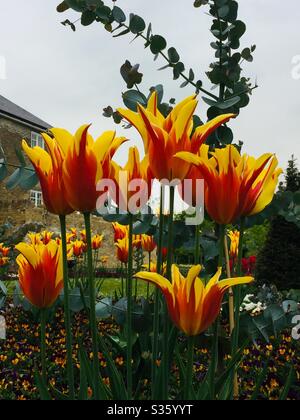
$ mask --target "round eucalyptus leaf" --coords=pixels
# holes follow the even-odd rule
[[[170,47],[172,48],[169,48],[168,52],[168,56],[171,63],[176,64],[178,61],[179,63],[180,57],[177,51],[174,47]]]
[[[113,16],[115,21],[119,23],[122,23],[126,21],[126,16],[122,9],[120,7],[116,6],[115,5],[112,11]]]
[[[145,21],[140,16],[133,14],[131,14],[130,17],[130,21],[129,26],[130,30],[133,34],[137,34],[142,32],[145,30],[146,26]]]
[[[159,53],[166,48],[167,44],[166,39],[159,35],[153,35],[151,39],[151,41],[150,48],[153,54],[157,54]]]
[[[84,26],[88,26],[92,24],[96,19],[96,15],[93,11],[89,10],[87,10],[83,12],[81,18],[81,24]]]
[[[142,93],[136,90],[129,90],[122,94],[123,101],[126,107],[131,110],[135,112],[137,111],[137,105],[140,104],[146,107],[148,102],[146,96]]]

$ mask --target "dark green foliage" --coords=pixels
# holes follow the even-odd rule
[[[300,289],[300,229],[288,216],[281,212],[286,217],[278,216],[272,220],[269,233],[264,247],[258,258],[256,272],[256,279],[261,284],[275,284],[279,290]],[[286,194],[290,194],[294,193],[295,211],[297,211],[297,201],[300,182],[300,176],[294,155],[289,162],[285,177],[285,184],[281,184],[281,191]]]
[[[266,243],[257,261],[256,276],[256,280],[261,284],[275,284],[279,290],[300,289],[300,229],[295,226],[295,224],[287,222],[283,217],[278,217],[272,221],[271,226]]]
[[[286,171],[285,178],[285,184],[281,183],[280,186],[280,190],[283,191],[287,191],[296,192],[300,190],[300,174],[299,170],[297,166],[297,161],[293,154],[288,162],[288,167]]]

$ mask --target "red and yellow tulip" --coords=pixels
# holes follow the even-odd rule
[[[223,115],[218,117],[206,124],[198,127],[193,134],[193,116],[198,103],[195,95],[188,97],[177,105],[166,118],[160,112],[158,108],[158,97],[156,91],[151,95],[146,109],[138,104],[138,113],[125,109],[118,109],[119,113],[131,124],[138,130],[143,140],[146,154],[149,156],[149,162],[151,170],[155,178],[161,180],[165,179],[171,181],[175,179],[183,180],[186,176],[190,168],[190,164],[181,162],[175,155],[180,152],[186,152],[197,153],[202,145],[214,130],[234,116],[233,114]]]
[[[72,243],[73,255],[78,258],[82,256],[85,251],[86,247],[86,245],[83,241],[79,240],[77,240]]]
[[[47,151],[37,146],[33,148],[29,147],[26,141],[23,139],[22,146],[24,151],[34,167],[39,178],[40,183],[43,195],[43,200],[46,207],[49,212],[58,215],[66,215],[74,212],[66,198],[66,188],[64,182],[63,167],[65,156],[65,146],[49,136],[48,134],[42,133],[47,149]]]
[[[41,234],[41,241],[46,245],[51,241],[53,236],[53,232],[46,231],[42,231]]]
[[[15,247],[20,253],[16,261],[19,267],[19,278],[20,286],[24,294],[31,304],[40,309],[49,308],[55,303],[63,287],[63,275],[62,252],[61,247],[57,245],[55,241],[51,241],[46,245],[41,243],[36,245],[21,243]]]
[[[97,249],[101,248],[103,240],[103,235],[99,235],[97,234],[92,237],[92,249],[95,250],[99,250]]]
[[[157,245],[154,240],[154,237],[152,236],[147,235],[143,234],[141,237],[141,244],[143,251],[150,253],[154,251],[157,246]]]
[[[176,156],[187,162],[194,164],[199,170],[206,184],[205,191],[205,203],[206,209],[211,218],[218,223],[223,225],[234,223],[239,217],[254,215],[262,211],[272,201],[278,181],[279,176],[283,171],[277,168],[278,164],[277,158],[272,154],[265,154],[258,159],[245,155],[241,156],[238,150],[234,146],[230,145],[223,149],[217,149],[210,156],[202,157],[189,153],[180,153]]]
[[[157,262],[153,261],[151,261],[150,264],[143,264],[145,265],[141,266],[150,272],[153,273],[157,273]],[[167,266],[165,262],[162,267],[162,274],[165,275],[166,273]]]
[[[126,237],[125,238],[118,240],[115,244],[117,251],[117,257],[119,261],[125,264],[129,263],[128,262],[129,254],[129,239],[130,238]],[[139,240],[133,240],[133,244],[132,242],[133,247],[135,247],[139,246],[140,242]]]
[[[149,166],[148,156],[145,156],[143,160],[140,160],[140,155],[138,149],[135,147],[130,148],[127,164],[123,167],[120,166],[114,162],[112,162],[112,178],[115,184],[116,190],[116,194],[112,197],[118,206],[123,211],[133,213],[142,208],[148,201],[151,195],[152,183],[152,175]],[[138,193],[139,195],[136,200],[132,198]],[[133,208],[129,208],[131,203]],[[135,184],[130,185],[131,181]],[[129,202],[133,199],[132,203]]]
[[[117,240],[123,239],[129,235],[129,231],[128,226],[119,224],[120,223],[114,222],[116,223],[112,223],[112,225],[114,232],[114,243],[116,243],[119,241]]]
[[[253,281],[253,277],[246,277],[230,279],[219,281],[222,271],[220,267],[215,276],[210,280],[206,287],[199,276],[201,269],[200,265],[191,268],[186,278],[183,277],[176,265],[172,265],[172,283],[167,279],[160,275],[153,273],[145,272],[141,272],[136,275],[137,278],[148,281],[160,288],[165,297],[167,304],[170,316],[175,325],[188,336],[194,336],[202,333],[208,329],[214,322],[219,315],[224,294],[232,286],[250,283]]]
[[[97,200],[101,193],[97,189],[97,185],[99,181],[104,178],[109,178],[111,167],[110,168],[111,159],[117,150],[127,139],[123,137],[117,138],[114,131],[105,132],[95,141],[88,133],[89,126],[85,125],[80,128],[74,136],[62,130],[56,130],[55,135],[60,142],[65,142],[65,159],[63,167],[63,173],[67,199],[73,209],[85,213],[93,212],[96,208]]]
[[[190,169],[185,180],[181,184],[178,189],[179,193],[181,197],[188,205],[192,207],[196,207],[203,203],[203,195],[204,191],[201,185],[199,185],[199,180],[204,180],[200,169],[196,165],[191,165]],[[203,144],[197,154],[197,156],[201,157],[206,158],[208,157],[209,149],[208,145]]]
[[[239,245],[240,239],[240,232],[235,230],[236,231],[232,231],[228,232],[228,236],[230,240],[231,241],[229,254],[231,258],[235,260],[238,256]]]
[[[2,257],[6,257],[4,258],[8,257],[11,249],[9,247],[5,247],[3,243],[1,243],[0,246],[0,255],[1,253]]]
[[[3,267],[4,267],[8,264],[9,260],[9,258],[7,257],[0,257],[0,268]]]

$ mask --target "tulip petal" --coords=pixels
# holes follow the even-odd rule
[[[231,287],[235,286],[248,284],[254,282],[254,278],[249,276],[247,276],[243,277],[231,278],[222,280],[217,284],[219,289],[223,292],[227,290]]]
[[[140,279],[145,280],[159,287],[163,293],[167,293],[168,295],[172,297],[174,303],[175,303],[175,299],[172,285],[171,284],[167,279],[160,275],[156,273],[144,272],[140,272],[135,275],[136,278]]]
[[[58,144],[63,152],[64,155],[66,155],[71,144],[72,144],[73,138],[72,134],[66,130],[61,128],[53,128],[49,131],[53,134],[55,138],[55,140]]]

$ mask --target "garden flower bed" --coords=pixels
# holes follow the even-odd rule
[[[8,305],[2,313],[5,317],[7,324],[7,340],[0,343],[0,399],[34,400],[39,398],[39,391],[36,385],[34,374],[40,351],[39,324],[32,315],[22,309]],[[288,399],[295,400],[300,400],[300,352],[299,343],[293,341],[288,331],[280,335],[277,339],[273,337],[269,343],[261,341],[245,349],[239,372],[240,376],[241,390],[240,399],[245,400],[252,398],[255,389],[257,378],[267,366],[266,375],[257,394],[257,399],[275,400],[279,398],[288,370],[286,365],[293,364],[297,373],[297,381],[288,394]],[[49,360],[48,371],[50,385],[59,392],[67,394],[67,380],[65,372],[66,360],[64,319],[63,312],[60,308],[53,316],[52,320],[47,326],[47,341],[50,346],[48,356]],[[78,357],[78,347],[80,342],[84,341],[87,347],[91,348],[88,329],[88,319],[84,313],[79,313],[74,316],[73,332],[76,342],[73,357],[76,373],[77,386],[79,386],[80,364]],[[207,371],[209,360],[209,349],[198,345],[195,352],[194,363],[195,381],[202,381]],[[119,333],[119,327],[112,318],[98,324],[103,334],[113,335]],[[113,357],[117,368],[124,377],[125,375],[125,352],[114,352]],[[145,399],[149,397],[151,377],[145,375],[141,380],[140,398]],[[99,360],[103,381],[109,385],[109,376],[106,368],[107,364],[104,355],[100,354]],[[172,371],[174,375],[172,392],[175,397],[178,390],[176,383],[179,378],[178,368],[174,364]],[[224,362],[228,361],[228,356],[224,355]],[[53,399],[55,394],[53,390]]]

